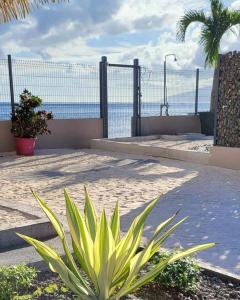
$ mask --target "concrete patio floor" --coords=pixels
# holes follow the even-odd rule
[[[178,245],[185,246],[213,241],[219,243],[216,247],[198,255],[201,260],[213,266],[219,267],[240,276],[240,171],[231,170],[166,159],[115,153],[87,149],[79,151],[69,150],[40,150],[35,157],[19,157],[12,155],[0,157],[0,187],[1,197],[5,200],[9,199],[18,203],[37,205],[30,192],[30,187],[38,192],[62,218],[65,212],[62,188],[67,187],[73,198],[83,208],[83,185],[85,184],[89,187],[89,191],[98,209],[105,207],[108,214],[112,211],[115,202],[118,198],[121,204],[122,226],[123,232],[127,229],[130,222],[145,206],[150,200],[163,193],[162,199],[151,214],[144,235],[148,238],[157,224],[181,208],[180,218],[188,215],[189,219],[168,241],[164,247],[170,247]],[[5,222],[12,226],[11,215],[5,216]]]

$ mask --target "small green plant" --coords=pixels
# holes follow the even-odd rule
[[[120,239],[120,222],[119,205],[117,203],[111,219],[108,221],[104,209],[100,217],[98,216],[86,189],[85,190],[85,197],[84,218],[80,211],[70,197],[66,190],[64,191],[66,204],[66,214],[75,256],[82,269],[79,269],[72,255],[68,246],[63,228],[56,216],[41,198],[37,194],[33,193],[37,200],[58,234],[61,240],[66,256],[66,265],[59,255],[55,250],[43,243],[35,239],[20,234],[18,235],[32,245],[48,264],[52,271],[57,272],[67,287],[80,299],[113,300],[119,299],[151,281],[157,276],[170,264],[194,253],[214,246],[214,242],[197,246],[182,250],[163,259],[150,270],[141,276],[139,276],[140,272],[162,245],[167,238],[187,219],[184,218],[169,228],[169,226],[176,217],[178,213],[173,215],[157,227],[152,237],[144,249],[138,251],[144,228],[145,221],[159,199],[153,200],[144,210],[141,214],[134,219],[127,233]],[[85,273],[92,284],[89,284],[82,272]]]
[[[176,287],[181,290],[185,292],[195,293],[198,286],[199,281],[200,269],[199,265],[193,257],[189,256],[176,261],[172,264],[170,264],[157,276],[156,280],[160,282],[164,285],[168,287]],[[161,259],[162,261],[172,255],[167,252],[159,252],[154,255],[151,261],[153,266],[160,263]],[[178,253],[178,251],[175,252]]]
[[[66,294],[70,291],[65,287],[59,285],[55,283],[51,283],[45,286],[39,287],[34,291],[30,294],[16,295],[18,296],[13,297],[13,300],[23,300],[48,298],[50,296],[52,297],[59,294],[59,292],[62,296],[66,297],[62,294]]]
[[[53,284],[49,284],[46,288],[45,286],[44,291],[45,292],[48,294],[53,294],[59,290],[59,288],[57,284],[51,283]]]
[[[33,282],[37,275],[37,271],[33,268],[24,265],[20,265],[18,266],[0,267],[0,300],[8,300],[13,299],[13,297],[17,295],[21,289],[26,289],[30,288]]]

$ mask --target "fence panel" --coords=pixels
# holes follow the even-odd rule
[[[108,129],[109,127],[108,134],[109,137],[126,137],[131,136],[131,119],[133,115],[133,69],[128,68],[108,67]]]
[[[18,97],[22,91],[26,88],[33,94],[38,96],[43,99],[43,110],[52,111],[55,119],[67,119],[90,118],[99,117],[100,113],[99,96],[99,74],[98,67],[89,65],[60,63],[24,60],[12,60],[13,77],[15,98],[16,104],[19,100]]]
[[[159,116],[160,114],[160,105],[163,104],[164,98],[164,93],[163,95],[164,87],[164,74],[162,70],[152,69],[142,66],[141,69],[141,95],[142,93],[141,102],[141,116]]]
[[[19,94],[26,88],[43,99],[43,109],[53,112],[56,119],[61,118],[90,118],[99,117],[100,113],[99,88],[99,69],[98,65],[89,65],[62,63],[47,62],[31,60],[23,60],[13,59],[12,62],[15,102],[19,102]],[[131,119],[133,112],[133,70],[131,69],[108,67],[109,105],[108,103],[110,136],[125,136],[130,134],[131,130]],[[169,115],[180,115],[193,114],[195,111],[195,104],[196,70],[175,70],[167,69],[167,101],[169,105]],[[160,116],[160,107],[164,102],[164,75],[163,68],[148,68],[141,66],[141,116]],[[9,77],[7,59],[0,59],[0,119],[10,119],[11,108],[10,99]],[[199,78],[198,107],[198,111],[209,111],[213,71],[211,70],[200,70]]]
[[[211,91],[212,90],[213,76],[214,71],[212,70],[200,70],[199,75],[199,102],[198,111],[201,112],[205,112],[210,111]]]
[[[0,59],[0,120],[9,120],[11,115],[10,116],[11,112],[10,93],[9,80],[8,67],[8,63],[7,59]]]
[[[177,70],[167,69],[166,82],[167,102],[169,106],[169,115],[180,115],[195,114],[196,83],[196,70]],[[142,67],[142,101],[141,99],[142,116],[159,116],[161,108],[160,107],[164,102],[164,73],[163,69],[157,68],[153,68],[153,69]],[[199,104],[198,111],[209,111],[210,105],[210,99],[212,80],[212,71],[200,70],[199,89]]]
[[[167,70],[167,97],[169,105],[169,115],[180,115],[195,114],[195,104],[196,82],[196,70]]]

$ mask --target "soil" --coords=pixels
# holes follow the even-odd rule
[[[236,299],[240,299],[240,284],[228,281],[224,281],[216,277],[207,275],[201,271],[200,282],[198,289],[194,295],[187,293],[181,291],[175,288],[168,288],[164,286],[157,282],[153,282],[145,286],[136,292],[135,295],[131,295],[124,300],[130,299],[141,300],[200,300],[217,300]],[[76,299],[73,294],[69,291],[61,291],[61,287],[63,287],[61,280],[54,274],[48,271],[40,273],[32,288],[32,292],[38,288],[41,288],[42,290],[50,284],[58,284],[59,290],[52,293],[44,293],[40,296],[31,299],[39,299],[43,300],[52,299],[62,299],[69,300]]]

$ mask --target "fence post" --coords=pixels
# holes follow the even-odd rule
[[[12,66],[12,62],[11,55],[8,55],[8,65],[9,81],[10,92],[11,104],[11,110],[13,114],[14,111],[14,94],[13,79]]]
[[[199,114],[198,113],[198,108],[199,92],[199,68],[197,68],[196,71],[196,84],[195,99],[195,115]]]
[[[220,76],[221,60],[222,56],[220,53],[218,57],[217,70],[217,80],[218,84],[217,89],[217,98],[215,107],[214,116],[214,139],[213,143],[215,147],[217,145],[218,133],[218,110],[220,98]]]
[[[108,96],[107,77],[107,57],[105,56],[103,56],[99,65],[100,77],[99,75],[100,81],[100,116],[103,120],[103,136],[104,138],[108,138]]]
[[[140,116],[139,107],[139,95],[140,91],[139,71],[139,61],[138,59],[134,59],[133,64],[133,106],[133,111],[132,130],[132,136],[138,136],[140,135],[139,120]]]

